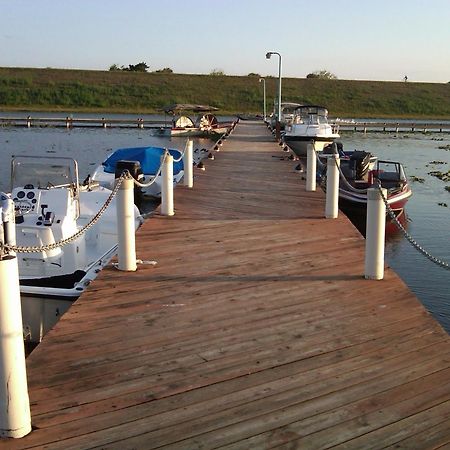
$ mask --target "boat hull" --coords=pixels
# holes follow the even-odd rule
[[[334,142],[339,136],[338,135],[327,137],[329,136],[301,136],[291,135],[285,134],[283,138],[284,143],[289,146],[296,155],[300,157],[307,157],[307,148],[308,144],[313,144],[315,151],[319,152],[323,151],[324,147]]]

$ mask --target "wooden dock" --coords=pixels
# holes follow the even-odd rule
[[[448,448],[450,444],[450,338],[393,271],[387,268],[384,281],[364,280],[364,240],[346,218],[324,219],[324,193],[304,191],[304,182],[261,122],[241,122],[212,161],[206,161],[206,171],[196,171],[194,189],[175,188],[175,217],[164,217],[156,213],[137,233],[137,257],[143,260],[157,260],[157,266],[141,265],[136,273],[125,273],[108,266],[30,356],[27,361],[33,432],[21,440],[0,441],[0,449],[36,448],[61,449],[269,449],[309,449]]]

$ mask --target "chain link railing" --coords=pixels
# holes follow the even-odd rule
[[[24,253],[37,253],[54,250],[55,249],[61,247],[74,241],[78,238],[94,225],[95,225],[109,206],[116,195],[121,185],[124,180],[132,178],[128,170],[125,170],[117,180],[114,188],[105,202],[94,217],[89,222],[73,235],[54,243],[41,246],[18,246],[0,242],[0,254],[11,252]]]
[[[418,251],[431,261],[441,267],[447,270],[450,270],[450,267],[448,263],[440,259],[433,256],[414,240],[413,238],[406,230],[400,222],[392,209],[383,193],[381,183],[378,179],[378,184],[377,186],[383,201],[386,207],[387,212],[397,227],[412,246]]]
[[[161,173],[163,166],[169,153],[167,149],[165,149],[164,157],[163,157],[158,171],[152,179],[147,183],[141,183],[132,177],[128,170],[123,171],[121,175],[116,179],[116,183],[108,198],[97,213],[89,222],[73,235],[54,243],[41,246],[18,246],[0,242],[0,254],[11,252],[22,253],[37,253],[54,250],[76,240],[94,225],[95,225],[111,203],[113,199],[116,195],[122,183],[126,179],[132,179],[135,185],[145,188],[151,186],[156,180]]]
[[[397,227],[402,233],[408,242],[418,251],[422,254],[428,259],[432,262],[441,267],[447,270],[450,270],[450,264],[440,259],[433,256],[418,243],[406,230],[400,222],[388,202],[382,191],[381,181],[377,179],[377,183],[376,187],[378,188],[383,201],[386,207],[386,210],[394,223]],[[367,189],[359,189],[355,188],[349,183],[341,169],[341,168],[336,159],[335,158],[335,163],[339,170],[340,176],[344,183],[348,188],[354,192],[363,194],[367,194]],[[323,164],[320,160],[318,152],[314,149],[316,156],[318,161],[323,168]]]

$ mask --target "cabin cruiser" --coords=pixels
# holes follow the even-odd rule
[[[312,143],[316,151],[322,151],[325,146],[331,143],[336,139],[340,137],[338,133],[334,131],[332,127],[328,122],[328,112],[325,107],[313,105],[302,105],[295,109],[292,124],[287,126],[282,138],[285,144],[289,146],[296,155],[302,157],[306,156],[307,152],[307,145]]]
[[[294,114],[296,109],[302,105],[298,103],[286,102],[282,102],[281,105],[280,129],[283,130],[292,125],[294,118]],[[272,128],[276,128],[277,119],[275,111],[270,118],[270,124]]]
[[[117,149],[111,154],[95,170],[92,175],[92,179],[108,189],[113,189],[119,162],[119,171],[121,161],[138,161],[142,176],[138,175],[140,183],[147,184],[156,177],[153,183],[141,190],[143,194],[151,197],[160,198],[161,194],[162,177],[159,171],[161,164],[161,160],[166,150],[165,148],[148,146],[149,147],[137,147]],[[175,149],[168,149],[169,153],[173,156],[174,160],[173,167],[173,182],[174,186],[183,179],[184,171],[184,164],[182,158],[182,152]]]
[[[14,202],[15,214],[15,245],[29,251],[17,251],[24,332],[26,340],[33,342],[39,342],[47,331],[55,324],[58,319],[83,292],[90,283],[117,252],[118,241],[116,207],[116,198],[109,189],[99,186],[97,182],[80,185],[78,181],[78,167],[76,161],[70,158],[54,157],[35,157],[19,156],[12,159],[11,175],[11,198]],[[39,247],[57,243],[64,241],[63,245],[44,251],[38,251]],[[135,229],[143,222],[139,210],[135,207]],[[99,217],[99,211],[106,204],[106,208]]]

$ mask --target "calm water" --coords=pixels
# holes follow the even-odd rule
[[[436,170],[447,172],[450,168],[450,151],[437,148],[441,146],[450,145],[450,134],[414,133],[389,134],[381,133],[351,133],[342,133],[341,140],[346,150],[356,149],[370,151],[382,158],[400,161],[404,164],[408,175],[424,178],[424,183],[412,182],[413,195],[407,205],[408,231],[425,249],[435,256],[448,262],[450,261],[450,193],[444,189],[450,182],[446,183],[427,173]],[[149,130],[112,128],[106,129],[76,128],[70,130],[54,128],[13,128],[5,127],[0,129],[0,190],[9,192],[10,164],[12,155],[51,155],[72,157],[78,161],[81,180],[85,178],[105,157],[111,150],[122,147],[153,145],[183,149],[185,144],[185,138],[165,138],[153,136]],[[387,239],[386,258],[388,262],[446,330],[450,333],[450,271],[442,269],[431,262],[414,249],[401,235],[397,234]],[[195,143],[195,147],[208,148],[212,145],[212,141],[200,140]],[[65,117],[67,113],[55,114],[60,117]],[[50,114],[42,113],[42,116],[50,117]],[[383,287],[380,281],[380,294]],[[20,114],[8,114],[16,117]],[[108,118],[114,115],[103,115]]]

